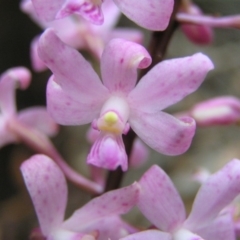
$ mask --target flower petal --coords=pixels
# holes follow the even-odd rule
[[[139,182],[141,189],[139,199],[137,206],[147,219],[158,228],[164,231],[169,232],[176,230],[182,223],[185,219],[185,211],[183,203],[179,195],[172,182],[165,172],[161,168],[154,164],[141,178]]]
[[[172,240],[172,236],[168,233],[162,232],[158,230],[145,230],[147,231],[143,231],[133,234],[129,235],[126,237],[119,239],[122,240]]]
[[[196,197],[193,205],[192,210],[188,218],[185,223],[185,225],[188,229],[193,230],[202,226],[208,225],[210,221],[217,216],[217,214],[233,200],[240,192],[240,161],[236,159],[231,161],[220,170],[208,178],[205,182],[201,187]]]
[[[230,214],[225,214],[217,217],[214,221],[210,223],[206,226],[202,228],[198,229],[195,230],[195,232],[201,236],[206,240],[234,240],[236,239],[235,235],[234,224],[233,220]]]
[[[65,178],[63,174],[59,168],[51,159],[44,155],[35,155],[26,161],[21,165],[21,169],[25,183],[33,202],[36,211],[43,235],[46,237],[53,231],[60,226],[63,221],[67,200],[67,187]]]
[[[129,211],[136,203],[138,198],[139,192],[139,184],[137,183],[131,184],[133,185],[116,190],[108,192],[104,194],[99,197],[93,199],[80,209],[74,212],[74,213],[69,219],[65,221],[64,226],[67,229],[74,231],[78,231],[84,229],[92,224],[98,220],[116,215],[123,214]]]
[[[64,4],[66,0],[50,0],[52,1],[46,0],[32,0],[33,5],[38,16],[42,19],[46,21],[51,21],[55,19],[57,13],[61,8],[63,4]]]
[[[149,66],[151,62],[151,58],[145,48],[138,44],[128,41],[121,39],[112,39],[105,48],[102,55],[101,64],[101,69],[102,79],[105,86],[111,91],[119,91],[127,93],[133,89],[136,83],[137,77],[137,68],[145,68]]]
[[[193,92],[200,86],[209,70],[213,69],[213,65],[210,59],[206,56],[200,53],[187,57],[169,60],[164,61],[158,64],[145,75],[140,81],[136,87],[129,95],[129,101],[133,108],[141,108],[141,111],[150,112],[155,112],[163,109],[183,99],[187,95]]]
[[[195,129],[196,127],[195,122],[192,118],[186,117],[178,119],[166,113],[162,112],[151,114],[135,110],[132,110],[129,122],[132,128],[141,139],[148,145],[155,150],[161,153],[168,155],[177,155],[181,154],[186,151],[189,147],[191,143],[193,137],[195,133]]]
[[[147,29],[152,30],[159,31],[163,30],[167,27],[172,13],[174,1],[172,0],[150,0],[152,1],[146,0],[140,0],[142,1],[134,0],[113,0],[118,6],[123,13],[124,14],[133,21],[139,25]]]
[[[105,240],[109,239],[114,240],[118,240],[122,237],[124,237],[132,233],[136,232],[136,229],[135,229],[128,224],[123,221],[119,216],[111,216],[107,218],[103,218],[99,220],[94,222],[83,230],[83,232],[87,233],[96,232],[97,234],[97,240]]]
[[[19,112],[17,117],[19,120],[21,122],[28,126],[39,130],[43,133],[49,136],[54,136],[58,131],[58,126],[49,115],[47,112],[45,107],[31,107]]]
[[[29,70],[27,68],[23,67],[16,67],[8,70],[3,73],[0,77],[0,104],[1,112],[5,115],[10,115],[15,114],[16,110],[15,97],[15,87],[16,89],[18,83],[21,89],[24,89],[28,87],[30,83],[31,79],[31,74]]]
[[[61,112],[65,119],[55,118],[56,121],[60,123],[66,123],[71,122],[70,116],[64,115],[65,111],[71,112],[76,106],[78,103],[79,109],[76,113],[72,122],[76,122],[76,124],[84,124],[93,120],[92,118],[84,117],[84,114],[88,113],[87,115],[95,116],[108,96],[108,91],[102,84],[99,78],[92,68],[90,64],[82,57],[78,51],[64,44],[55,34],[50,28],[43,34],[39,41],[39,55],[47,66],[52,70],[54,76],[48,85],[47,94],[47,101],[50,106],[50,111],[55,109]],[[64,98],[55,98],[61,96]],[[57,84],[53,84],[54,80]],[[80,121],[76,121],[78,117]]]
[[[127,154],[126,155],[124,144],[121,135],[116,135],[112,134],[102,133],[94,143],[89,154],[87,159],[87,163],[98,167],[105,168],[110,170],[114,170],[119,166],[121,166],[123,171],[126,171],[128,167],[128,163]]]

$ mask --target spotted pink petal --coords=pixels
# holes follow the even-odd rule
[[[120,91],[126,93],[126,94],[133,89],[136,83],[137,79],[137,68],[144,68],[148,67],[151,63],[151,58],[149,54],[144,47],[135,43],[131,42],[121,39],[112,39],[109,43],[105,48],[102,55],[101,64],[101,69],[102,79],[104,84],[111,92],[116,91]]]
[[[185,226],[189,229],[195,229],[208,224],[217,216],[219,212],[231,202],[240,192],[240,160],[234,159],[217,172],[209,177],[203,184],[200,189],[196,197],[193,205],[192,210],[188,218],[185,223]]]
[[[67,187],[65,178],[63,174],[59,168],[51,159],[44,155],[35,155],[29,159],[22,164],[21,167],[22,174],[26,185],[33,202],[38,218],[42,232],[45,237],[49,236],[50,234],[60,226],[63,221],[67,200]]]
[[[158,228],[162,230],[162,231],[171,232],[177,229],[182,224],[185,219],[185,211],[183,203],[179,195],[172,182],[168,176],[161,168],[154,164],[142,177],[139,182],[141,189],[138,203],[137,205],[140,210],[149,221]]]
[[[187,57],[169,60],[164,61],[158,64],[152,69],[141,79],[139,83],[136,87],[129,95],[129,102],[133,108],[140,108],[144,112],[150,112],[148,113],[156,112],[165,108],[183,99],[184,97],[193,92],[198,88],[203,81],[209,71],[213,68],[213,64],[210,59],[206,56],[200,53]]]
[[[50,29],[45,31],[39,41],[39,55],[46,65],[50,68],[53,73],[53,77],[49,81],[47,89],[47,100],[48,108],[51,114],[56,121],[61,124],[84,124],[92,121],[94,116],[98,114],[102,105],[108,96],[108,91],[102,84],[99,78],[91,66],[82,56],[78,51],[64,44],[55,34],[53,30]],[[72,113],[71,119],[66,113]]]
[[[132,128],[141,139],[148,145],[155,150],[161,153],[168,155],[178,155],[184,153],[188,149],[190,145],[195,132],[196,125],[194,120],[192,118],[186,117],[178,119],[166,113],[162,112],[153,113],[151,114],[139,111],[140,110],[132,110],[129,122]]]
[[[147,231],[143,231],[133,234],[132,234],[120,239],[121,240],[172,240],[172,236],[168,233],[162,232],[158,230],[145,230]]]
[[[12,68],[4,72],[0,77],[0,104],[1,112],[5,115],[10,115],[15,114],[16,110],[15,97],[15,88],[19,85],[20,88],[23,89],[27,88],[29,86],[31,78],[31,74],[29,70],[23,67],[15,67],[17,68]]]
[[[17,117],[19,121],[29,127],[36,129],[49,136],[54,136],[58,131],[58,126],[49,115],[47,112],[45,107],[30,107],[32,108],[28,108],[19,112],[18,117]]]
[[[80,209],[74,212],[74,214],[64,223],[63,227],[73,231],[77,231],[85,229],[96,221],[102,219],[110,217],[116,215],[123,214],[129,211],[136,203],[138,199],[139,191],[139,184],[137,183],[131,184],[133,185],[116,190],[108,192],[104,194],[99,197],[95,198],[89,202]]]
[[[139,25],[145,28],[150,30],[159,31],[163,30],[167,27],[172,13],[174,2],[173,0],[140,0],[142,1],[134,0],[112,0],[115,2],[122,12],[124,14],[130,19]]]
[[[193,230],[198,234],[200,235],[206,240],[234,240],[236,239],[235,235],[234,222],[231,215],[229,214],[225,214],[218,216],[214,221],[206,225],[205,227]]]

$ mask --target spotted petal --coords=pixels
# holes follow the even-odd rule
[[[195,199],[192,210],[188,218],[185,223],[185,226],[189,229],[193,229],[193,230],[202,226],[205,226],[217,216],[219,212],[231,202],[240,192],[240,160],[234,159],[226,165],[220,170],[208,178],[202,186],[199,191]]]
[[[56,229],[60,226],[63,221],[67,200],[67,187],[64,175],[59,168],[51,159],[46,156],[42,155],[35,155],[26,161],[21,165],[21,169],[24,180],[28,190],[33,202],[38,218],[42,232],[44,236],[48,236]]]
[[[195,132],[196,125],[194,120],[192,118],[186,117],[178,119],[166,113],[162,112],[155,113],[151,114],[143,112],[139,110],[132,109],[130,118],[129,122],[132,128],[141,139],[148,145],[155,150],[161,153],[168,155],[177,155],[181,154],[187,150],[190,145]]]
[[[133,89],[136,83],[137,79],[137,68],[145,68],[149,66],[151,62],[151,58],[145,48],[135,43],[121,39],[112,39],[109,43],[105,48],[102,55],[101,63],[101,67],[102,79],[105,86],[111,91],[121,91],[127,93]]]
[[[64,227],[70,230],[74,231],[78,231],[86,228],[95,222],[95,221],[116,215],[123,214],[129,211],[136,203],[138,198],[139,192],[139,186],[137,183],[131,184],[133,185],[116,190],[108,192],[101,196],[93,199],[80,209],[74,212],[74,214],[64,223]]]
[[[185,211],[183,203],[179,195],[172,182],[165,172],[161,168],[154,164],[142,177],[139,182],[141,189],[138,203],[137,205],[146,218],[154,225],[158,228],[164,231],[169,232],[176,230],[182,224],[185,219]]]
[[[173,0],[134,0],[128,1],[130,0],[112,0],[115,2],[122,12],[124,14],[130,19],[139,25],[145,28],[150,30],[159,31],[163,30],[167,27],[172,13],[174,2]]]
[[[84,124],[92,121],[93,119],[99,112],[103,103],[108,96],[108,91],[102,84],[99,78],[91,66],[82,56],[78,51],[64,44],[55,34],[53,30],[50,29],[45,31],[39,41],[39,55],[46,65],[50,68],[54,75],[50,80],[47,89],[47,102],[49,111],[57,122],[63,124]],[[72,114],[70,118],[68,114]]]
[[[169,60],[164,61],[158,64],[152,69],[141,79],[139,83],[136,87],[129,95],[129,101],[133,108],[138,108],[145,112],[156,112],[165,108],[183,99],[184,97],[193,92],[198,88],[203,81],[209,71],[213,69],[213,65],[210,59],[206,56],[200,53],[199,53],[192,56],[188,57]]]

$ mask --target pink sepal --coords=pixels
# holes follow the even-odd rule
[[[150,169],[146,171],[139,181],[141,188],[139,199],[137,206],[147,219],[158,228],[166,232],[171,232],[177,229],[184,222],[186,215],[184,206],[182,201],[177,191],[172,182],[168,176],[161,168],[154,164]],[[175,213],[178,212],[178,214]]]
[[[22,164],[21,167],[22,174],[26,185],[33,202],[38,218],[43,235],[46,237],[50,235],[62,224],[64,217],[65,210],[67,201],[67,186],[66,181],[64,175],[58,166],[51,159],[44,155],[35,155],[29,159]]]
[[[234,199],[240,192],[240,161],[237,159],[233,159],[220,170],[214,174],[211,175],[203,184],[198,192],[193,205],[192,210],[188,218],[184,224],[187,228],[193,230],[198,229],[199,227],[208,225],[219,213],[223,209],[234,200]]]

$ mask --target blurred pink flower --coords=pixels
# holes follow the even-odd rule
[[[63,42],[74,48],[81,50],[88,50],[92,55],[98,59],[100,59],[103,50],[106,43],[111,39],[115,37],[119,37],[122,38],[139,43],[142,43],[143,37],[141,31],[133,28],[114,28],[120,16],[120,11],[111,0],[105,0],[103,7],[103,11],[106,15],[104,24],[100,26],[94,25],[84,19],[80,16],[75,14],[66,18],[53,21],[49,22],[42,20],[38,17],[33,7],[31,0],[23,0],[21,3],[21,7],[22,11],[26,13],[39,25],[44,29],[49,27],[54,29],[56,33]],[[37,49],[37,43],[40,36],[36,36],[33,40],[31,44],[31,59],[33,68],[37,71],[41,71],[47,69],[45,65],[38,56]]]
[[[18,85],[22,90],[28,87],[30,83],[31,79],[31,74],[27,68],[21,67],[15,67],[17,68],[12,68],[3,73],[0,77],[0,107],[1,111],[0,118],[0,136],[1,134],[0,143],[0,147],[10,143],[17,142],[20,140],[18,136],[10,130],[10,125],[12,121],[17,121],[24,125],[26,128],[39,130],[41,132],[47,135],[51,136],[56,134],[58,130],[58,126],[48,114],[45,107],[31,107],[21,111],[17,112],[16,108],[15,97],[15,89]]]
[[[189,147],[195,131],[195,122],[192,118],[186,117],[179,119],[161,111],[163,109],[179,101],[197,89],[204,79],[209,70],[213,68],[212,60],[200,53],[188,57],[164,61],[158,64],[146,74],[136,86],[137,78],[137,68],[145,68],[151,64],[151,58],[147,51],[140,45],[120,39],[111,40],[104,50],[101,60],[101,67],[102,83],[90,64],[75,50],[66,45],[56,36],[52,30],[47,30],[39,40],[39,55],[44,62],[51,70],[53,74],[48,83],[47,90],[47,104],[49,112],[58,123],[65,125],[78,125],[92,122],[92,126],[100,131],[100,136],[95,142],[88,157],[87,162],[97,166],[109,169],[114,169],[120,165],[124,171],[127,170],[127,158],[121,134],[126,134],[131,126],[136,133],[144,142],[157,151],[169,155],[177,155],[186,151]]]
[[[209,177],[203,184],[198,192],[194,201],[192,209],[187,219],[184,205],[178,193],[170,179],[164,171],[156,165],[152,166],[143,176],[139,182],[141,189],[137,206],[147,219],[155,226],[159,229],[149,230],[133,234],[123,238],[120,240],[139,240],[146,239],[151,240],[155,239],[168,240],[204,240],[235,240],[235,236],[233,222],[230,214],[221,212],[240,192],[240,160],[234,159],[227,164],[220,170]]]
[[[239,99],[232,96],[221,96],[204,101],[197,104],[189,111],[189,116],[193,117],[196,121],[196,123],[200,126],[208,126],[221,125],[238,124],[240,121],[240,101]]]
[[[160,30],[164,30],[167,26],[172,13],[174,2],[173,0],[143,0],[139,1],[135,0],[112,0],[118,7],[124,15],[139,25],[145,28],[158,31]],[[46,21],[50,21],[61,18],[66,17],[74,13],[80,15],[92,23],[100,25],[104,22],[104,18],[102,10],[102,6],[105,4],[105,0],[51,0],[32,0],[35,9],[37,13],[40,18]]]
[[[24,162],[21,166],[22,174],[26,185],[33,202],[34,206],[39,222],[42,234],[48,240],[94,240],[96,236],[98,240],[107,240],[105,239],[117,240],[121,237],[137,231],[132,227],[120,219],[119,214],[125,214],[136,204],[139,193],[139,184],[135,183],[127,187],[108,192],[90,201],[82,207],[74,212],[72,216],[65,221],[64,220],[64,216],[67,203],[67,184],[64,175],[60,169],[51,159],[44,155],[35,155]]]

